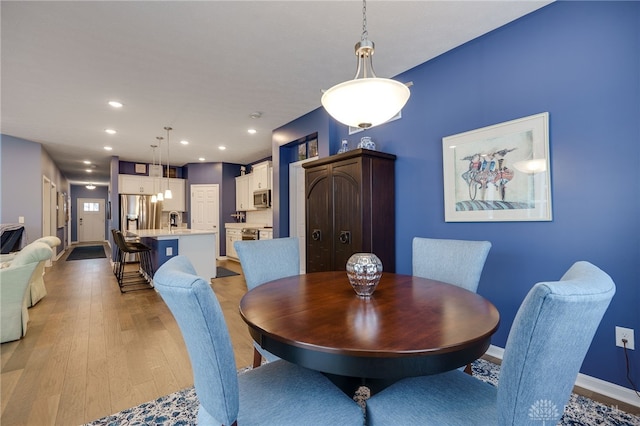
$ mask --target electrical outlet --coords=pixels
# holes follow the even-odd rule
[[[24,216],[19,216],[18,218],[18,222],[19,224],[23,224],[25,223],[25,219]]]
[[[616,326],[615,328],[616,340],[616,346],[624,347],[623,341],[621,340],[626,339],[626,348],[631,350],[635,350],[634,341],[634,331],[633,329]]]
[[[166,256],[172,256],[173,254],[173,252],[172,247],[166,247]]]

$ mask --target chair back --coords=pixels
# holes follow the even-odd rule
[[[200,402],[200,410],[204,410],[221,425],[231,425],[237,418],[239,407],[239,391],[233,351],[230,338],[220,305],[209,283],[197,276],[193,267],[186,257],[180,255],[171,258],[158,269],[154,277],[154,285],[168,306],[176,320],[181,331],[189,354],[193,370],[196,393]]]
[[[234,245],[239,257],[246,282],[249,291],[260,285],[273,280],[290,276],[298,275],[300,271],[299,239],[295,238],[278,238],[266,240],[236,241]]]
[[[476,241],[441,239],[435,239],[415,237],[413,241],[413,258],[412,263],[414,276],[426,278],[453,284],[476,293],[482,271],[491,246],[490,241]]]
[[[607,274],[592,264],[582,261],[574,264],[558,282],[539,282],[531,289],[521,305],[513,322],[505,348],[499,380],[497,406],[501,425],[517,425],[528,424],[533,420],[555,424],[562,414],[571,392],[581,365],[600,322],[616,290],[615,284]]]
[[[48,260],[52,257],[53,251],[49,245],[43,242],[34,242],[24,247],[21,251],[16,254],[12,261],[12,266],[22,266],[31,263],[35,263]]]
[[[42,242],[48,245],[52,248],[56,247],[61,244],[61,239],[56,236],[46,236],[38,239],[33,242]]]
[[[22,239],[23,239],[24,227],[20,227],[16,229],[5,230],[1,235],[1,243],[0,254],[6,254],[20,250]]]

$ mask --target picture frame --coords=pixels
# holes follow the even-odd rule
[[[445,222],[552,221],[551,183],[549,149],[549,113],[545,112],[442,138],[443,152],[444,201]]]

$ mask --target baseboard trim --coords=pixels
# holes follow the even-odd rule
[[[640,400],[633,390],[622,386],[599,379],[594,377],[579,373],[575,383],[575,386],[609,397],[618,401],[638,407],[640,407]],[[487,350],[486,354],[501,360],[503,359],[504,352],[504,348],[492,345]]]

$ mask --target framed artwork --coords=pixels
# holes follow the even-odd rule
[[[445,222],[522,221],[552,221],[549,154],[548,112],[538,114],[454,135],[443,138],[443,162]]]

